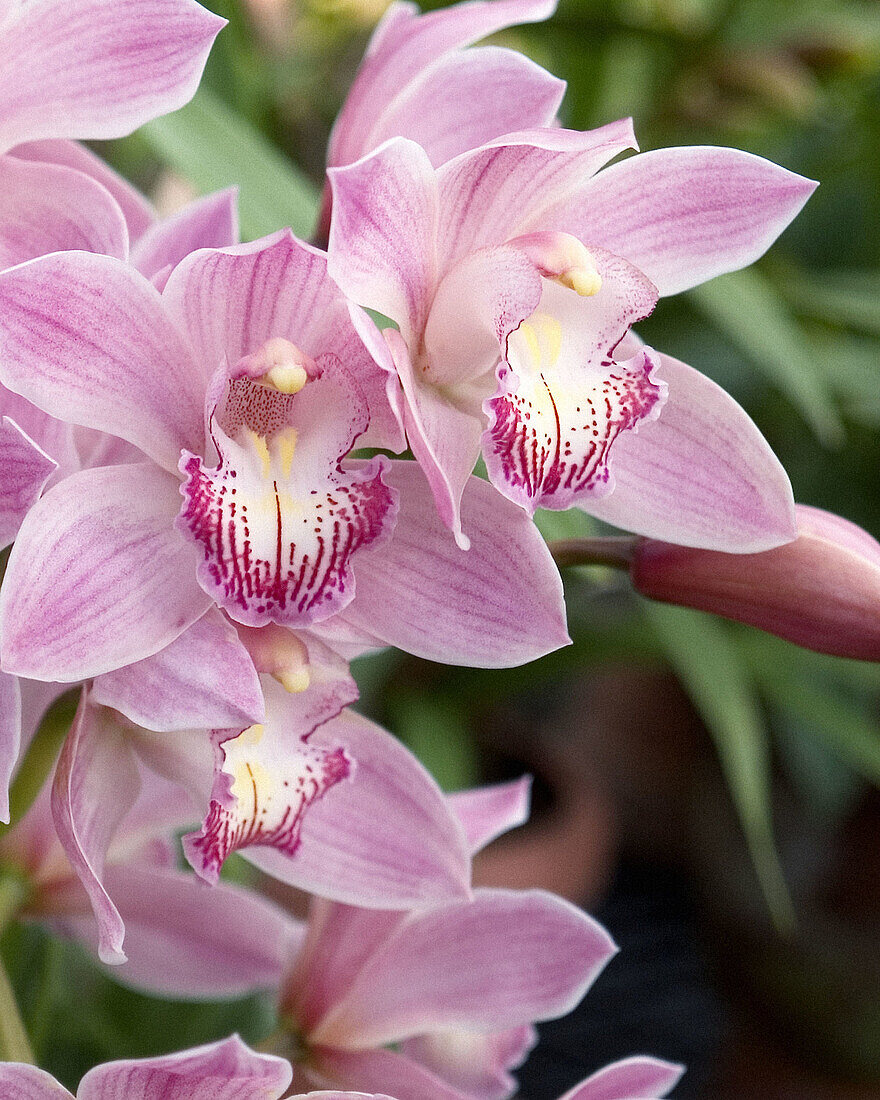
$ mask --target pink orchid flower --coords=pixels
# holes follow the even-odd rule
[[[75,472],[30,509],[13,548],[0,597],[3,670],[20,676],[67,681],[85,679],[157,654],[216,605],[245,625],[316,629],[342,611],[363,636],[448,660],[502,665],[533,657],[566,642],[560,579],[545,548],[473,484],[470,495],[484,537],[483,558],[464,564],[451,586],[448,548],[432,536],[407,462],[393,469],[382,455],[367,462],[343,462],[353,444],[400,443],[399,431],[387,406],[384,378],[358,339],[344,300],[327,275],[324,255],[283,232],[249,246],[196,252],[176,267],[161,294],[133,268],[109,257],[81,252],[49,255],[0,274],[3,319],[0,381],[53,416],[109,433],[140,449],[146,461]],[[395,483],[405,484],[410,502],[399,514]],[[475,602],[474,587],[489,597]]]
[[[635,1056],[612,1064],[600,1070],[565,1094],[560,1100],[662,1100],[680,1079],[683,1073],[682,1066],[643,1056]]]
[[[292,1075],[290,1064],[280,1058],[252,1051],[236,1035],[226,1040],[175,1054],[144,1059],[111,1062],[91,1069],[81,1081],[75,1097],[46,1072],[34,1066],[14,1063],[0,1063],[0,1085],[5,1100],[131,1100],[135,1097],[157,1100],[277,1100],[286,1094]],[[311,1093],[308,1100],[389,1100],[385,1097],[334,1092]],[[290,1100],[307,1100],[303,1095]]]
[[[749,418],[722,390],[690,368],[633,343],[621,344],[631,325],[649,313],[658,299],[749,263],[762,254],[803,205],[815,184],[748,153],[714,148],[666,149],[635,156],[599,171],[612,157],[636,145],[629,120],[586,133],[549,129],[510,134],[435,166],[416,142],[394,138],[356,163],[330,170],[334,204],[329,246],[330,273],[349,297],[397,322],[371,350],[392,379],[391,397],[410,444],[430,481],[441,517],[464,544],[458,501],[481,449],[494,486],[524,508],[566,508],[573,504],[628,530],[688,545],[745,553],[778,545],[794,536],[793,505],[788,478]]]

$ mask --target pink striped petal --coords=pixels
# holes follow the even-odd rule
[[[674,1087],[684,1073],[684,1067],[648,1057],[631,1057],[608,1066],[602,1069],[564,1095],[560,1100],[643,1100],[660,1100]]]
[[[132,262],[142,274],[151,279],[165,268],[173,268],[189,254],[201,248],[221,248],[237,244],[239,240],[238,204],[238,188],[230,188],[196,200],[173,215],[154,225],[142,236],[132,251]]]
[[[406,97],[408,86],[451,51],[459,49],[508,26],[544,20],[555,11],[556,0],[484,0],[474,3],[462,3],[423,15],[411,4],[393,3],[374,33],[361,67],[331,136],[328,163],[332,166],[351,163],[373,146],[368,139],[377,118],[393,114],[397,99]],[[428,114],[435,110],[436,102],[419,98],[418,105]]]
[[[399,1046],[402,1054],[424,1066],[467,1096],[487,1100],[505,1100],[517,1091],[517,1082],[510,1071],[519,1067],[538,1040],[537,1031],[530,1025],[524,1025],[499,1032],[483,1033],[458,1029],[436,1032],[406,1040]]]
[[[50,1074],[34,1066],[17,1063],[1,1063],[0,1068],[0,1087],[5,1100],[74,1100],[72,1094],[52,1078]]]
[[[125,135],[147,121],[183,106],[194,95],[212,42],[226,22],[191,0],[39,0],[18,5],[4,25],[0,54],[0,147],[9,148],[21,142],[44,138],[110,138]]]
[[[0,421],[0,548],[5,547],[14,540],[24,518],[31,507],[39,498],[46,483],[57,467],[57,463],[26,435],[14,421],[4,416]]]
[[[0,338],[0,381],[55,417],[108,432],[132,443],[165,468],[176,472],[182,446],[200,452],[204,439],[204,394],[206,379],[193,360],[185,342],[167,316],[158,293],[138,272],[114,258],[81,252],[53,254],[0,274],[0,301],[4,322]]]
[[[215,609],[211,609],[170,644],[151,657],[105,674],[94,681],[93,701],[115,708],[136,723],[149,729],[168,732],[190,728],[225,728],[248,725],[264,719],[264,703],[258,676],[250,657],[230,623]]]
[[[640,433],[626,432],[616,440],[614,452],[615,489],[610,495],[584,505],[586,511],[618,527],[667,542],[737,553],[759,552],[787,542],[796,536],[793,495],[786,473],[752,420],[724,390],[692,368],[666,355],[660,355],[657,376],[668,384],[668,397],[659,420],[644,425]]]
[[[308,744],[325,752],[341,747],[354,765],[351,779],[334,787],[321,801],[313,805],[303,819],[300,848],[292,862],[269,850],[249,850],[248,858],[268,873],[319,896],[373,909],[407,909],[469,895],[470,861],[461,827],[429,772],[392,735],[348,709],[337,718],[316,729]]]
[[[131,465],[81,471],[65,479],[30,509],[12,551],[0,596],[0,649],[5,670],[36,679],[77,681],[133,663],[161,650],[204,614],[210,603],[195,581],[196,554],[174,529],[174,515],[180,500],[176,480],[152,465]]]
[[[393,462],[389,480],[400,492],[400,510],[394,535],[386,545],[365,551],[359,556],[357,597],[342,615],[348,624],[389,644],[430,660],[481,667],[507,667],[530,661],[567,643],[564,602],[560,577],[544,542],[525,513],[480,479],[471,478],[462,501],[463,525],[470,535],[471,548],[464,552],[455,545],[433,507],[428,486],[417,464],[410,462]]]
[[[76,1100],[132,1100],[136,1098],[170,1100],[277,1100],[284,1095],[292,1077],[291,1065],[284,1059],[251,1051],[238,1036],[223,1041],[168,1056],[106,1063],[89,1071],[81,1081]]]
[[[20,692],[17,678],[0,671],[0,822],[8,824],[10,820],[9,787],[17,763],[21,742],[21,731],[22,721]]]
[[[12,420],[19,429],[59,466],[50,480],[57,481],[89,463],[84,461],[79,448],[78,431],[86,431],[48,415],[29,401],[8,389],[0,386],[0,414]]]
[[[416,1097],[420,1100],[472,1100],[417,1063],[392,1050],[345,1051],[319,1048],[314,1051],[313,1074],[321,1084],[331,1081],[345,1088],[384,1093],[397,1097]]]
[[[472,855],[480,851],[500,835],[524,824],[529,819],[532,777],[525,776],[512,782],[460,791],[447,796],[453,810],[463,826]]]
[[[98,949],[101,960],[110,964],[125,962],[123,943],[125,931],[122,919],[103,882],[104,866],[108,847],[120,823],[137,798],[140,782],[136,763],[126,739],[126,732],[111,711],[92,706],[84,689],[75,720],[59,757],[52,789],[52,815],[59,839],[72,866],[88,895],[98,924]]]
[[[311,1031],[310,1040],[319,1045],[357,1051],[445,1028],[499,1031],[564,1014],[576,1005],[616,949],[605,931],[582,911],[556,897],[540,891],[481,890],[469,902],[448,904],[410,915],[369,959],[348,992]]]
[[[726,272],[742,268],[761,256],[795,217],[817,184],[752,154],[732,149],[695,146],[657,150],[635,156],[608,168],[546,213],[543,228],[565,230],[589,245],[598,245],[629,260],[653,281],[662,295],[674,294]]]
[[[66,167],[25,161],[13,156],[2,156],[0,160],[0,270],[52,252],[68,250],[80,250],[102,253],[125,260],[128,252],[128,235],[123,213],[108,191],[90,177]]]

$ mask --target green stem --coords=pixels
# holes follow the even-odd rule
[[[0,1060],[4,1061],[35,1064],[33,1052],[23,1023],[14,992],[4,966],[0,960]]]
[[[559,568],[582,565],[598,565],[609,566],[628,571],[632,562],[636,540],[629,536],[611,536],[605,537],[564,539],[552,542],[548,545]]]

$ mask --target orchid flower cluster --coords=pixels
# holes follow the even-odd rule
[[[118,136],[189,101],[222,21],[192,0],[0,0],[0,538],[10,550],[0,593],[0,817],[10,821],[8,790],[49,707],[75,687],[77,711],[47,785],[0,839],[0,864],[17,888],[12,914],[82,941],[127,984],[166,996],[199,998],[275,988],[280,1023],[272,1054],[252,1052],[236,1038],[178,1055],[98,1066],[81,1081],[78,1099],[276,1097],[319,1088],[416,1100],[504,1100],[535,1037],[534,1024],[571,1010],[616,950],[604,930],[576,907],[544,892],[472,889],[474,852],[528,817],[527,781],[446,796],[408,749],[356,711],[352,658],[385,645],[447,664],[509,668],[567,644],[561,576],[532,518],[536,509],[579,508],[634,535],[621,552],[640,592],[750,621],[816,648],[878,656],[873,600],[880,549],[864,532],[822,512],[795,509],[787,476],[747,413],[694,368],[644,345],[631,329],[660,299],[757,259],[800,210],[815,184],[753,155],[719,147],[640,152],[628,120],[582,134],[557,125],[564,84],[512,49],[472,44],[508,26],[550,17],[553,0],[471,0],[428,15],[395,0],[378,27],[331,137],[323,207],[315,244],[285,230],[239,244],[234,191],[208,196],[167,219],[77,140]],[[660,1098],[674,1086],[682,1067],[639,1055],[592,1075],[565,1100]],[[257,893],[219,879],[231,852],[315,898],[305,924]],[[4,1098],[43,1100],[71,1095],[40,1069],[12,1061],[0,1069]],[[179,869],[173,838],[180,830],[192,874]]]

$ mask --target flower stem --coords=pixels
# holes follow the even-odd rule
[[[549,547],[556,563],[561,568],[582,565],[598,565],[609,566],[628,571],[632,562],[636,539],[630,536],[610,536],[605,537],[564,539],[551,542]]]

